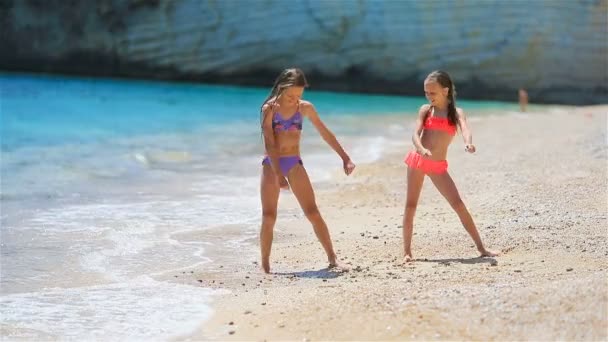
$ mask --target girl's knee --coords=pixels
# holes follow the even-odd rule
[[[275,222],[277,217],[277,210],[273,211],[267,210],[269,211],[263,211],[262,217],[263,219],[263,221],[270,222]]]
[[[309,220],[313,220],[318,218],[319,216],[320,218],[320,213],[317,206],[315,205],[313,206],[312,206],[304,208],[303,209],[305,215]]]
[[[406,211],[415,210],[417,207],[418,202],[416,201],[407,201],[406,204],[405,209]]]
[[[465,205],[461,198],[460,197],[451,201],[450,202],[451,207],[456,211],[460,211],[461,210],[466,209]]]

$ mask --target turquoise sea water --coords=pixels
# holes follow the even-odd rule
[[[12,336],[36,339],[57,338],[161,338],[175,336],[193,330],[209,313],[207,289],[160,281],[158,276],[211,263],[217,257],[208,253],[209,245],[225,244],[228,250],[257,233],[260,209],[258,194],[260,163],[263,150],[259,127],[259,106],[269,89],[135,81],[0,74],[1,190],[1,256],[2,324]],[[322,118],[343,144],[356,163],[372,162],[381,156],[384,145],[401,136],[407,140],[410,133],[399,127],[377,128],[384,114],[402,113],[405,121],[426,101],[423,97],[376,96],[307,91],[304,98],[314,103]],[[321,140],[310,124],[304,126],[303,157],[314,184],[325,181],[341,166],[339,159]],[[189,234],[227,224],[242,226],[242,235],[234,242],[211,236],[205,241],[183,238]],[[514,104],[460,101],[459,105],[471,110],[515,110]],[[255,246],[247,246],[256,254]]]

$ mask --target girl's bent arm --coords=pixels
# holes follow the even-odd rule
[[[280,177],[284,177],[280,168],[279,163],[279,155],[275,140],[274,133],[272,125],[272,109],[270,105],[266,104],[263,108],[263,113],[264,117],[262,127],[264,139],[265,148],[271,163],[272,168],[276,174]]]
[[[423,154],[427,151],[422,144],[421,139],[421,135],[423,128],[424,123],[427,114],[431,106],[425,104],[420,107],[414,133],[412,136],[412,141],[416,149],[419,153]]]

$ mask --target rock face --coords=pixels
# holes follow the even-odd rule
[[[440,2],[435,1],[319,0],[228,0],[224,1],[180,0],[3,0],[0,4],[0,27],[3,33],[0,66],[2,70],[75,73],[93,75],[178,79],[245,84],[269,85],[283,67],[298,66],[306,71],[314,88],[351,91],[422,94],[422,79],[431,71],[438,68],[451,72],[461,96],[471,98],[504,99],[515,100],[519,86],[527,88],[532,101],[568,103],[608,103],[608,41],[607,26],[608,0],[546,1],[499,1],[477,0]]]

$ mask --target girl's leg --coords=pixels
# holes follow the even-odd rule
[[[432,181],[438,190],[446,199],[459,217],[464,227],[474,241],[478,249],[482,256],[495,256],[499,253],[486,249],[484,247],[478,231],[470,214],[462,200],[454,183],[448,172],[440,174],[433,174],[429,175]]]
[[[408,167],[407,176],[407,194],[406,203],[404,211],[403,224],[404,257],[404,262],[409,262],[413,260],[411,249],[411,245],[413,230],[413,222],[415,213],[422,188],[425,174],[419,170]]]
[[[314,192],[305,168],[301,165],[295,165],[290,171],[288,175],[288,179],[291,189],[299,203],[304,213],[313,226],[314,231],[316,235],[327,255],[330,266],[337,266],[337,258],[333,248],[328,228],[320,213],[316,204]]]
[[[278,201],[280,189],[277,178],[270,165],[264,164],[261,179],[261,185],[260,189],[261,193],[262,211],[262,222],[260,234],[260,242],[262,265],[264,272],[269,273],[270,271],[270,266],[269,259],[271,251],[271,247],[273,238],[273,229],[276,221]]]

